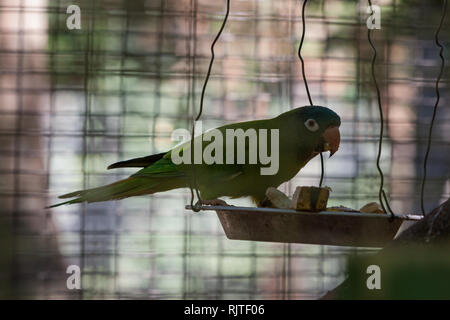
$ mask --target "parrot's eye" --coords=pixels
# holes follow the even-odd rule
[[[319,128],[319,126],[317,122],[313,119],[308,119],[307,121],[306,119],[305,125],[307,129],[313,132],[317,131]]]

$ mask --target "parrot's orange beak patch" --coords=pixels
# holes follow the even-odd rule
[[[339,149],[340,141],[340,134],[339,127],[335,126],[334,126],[327,128],[322,135],[324,139],[324,151],[330,151],[330,157]]]

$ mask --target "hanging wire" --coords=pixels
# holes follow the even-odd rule
[[[371,30],[372,29],[368,28],[368,41],[373,51],[373,54],[371,64],[371,72],[374,84],[377,94],[377,100],[380,117],[380,126],[378,150],[376,164],[380,177],[379,198],[380,204],[383,210],[390,213],[392,219],[395,216],[388,202],[386,194],[384,190],[384,175],[380,165],[381,154],[382,150],[382,145],[384,130],[384,119],[382,106],[381,101],[381,95],[375,73],[375,64],[377,56],[377,51],[372,41],[371,36]],[[374,13],[371,0],[367,0],[372,11],[371,14],[372,16]],[[383,202],[384,199],[385,205]],[[389,210],[387,211],[386,208]]]
[[[197,41],[196,22],[197,0],[190,0],[190,14],[187,20],[187,26],[189,30],[188,37],[188,41],[186,41],[186,52],[189,58],[188,63],[190,75],[188,83],[188,89],[186,98],[188,113],[191,105],[194,110],[196,94],[195,93],[195,86],[196,82],[194,77],[196,70],[195,68],[196,64]],[[182,293],[181,298],[184,300],[188,299],[191,286],[191,262],[190,258],[191,244],[191,219],[187,214],[183,220],[183,236],[182,259],[182,275],[181,291]],[[191,197],[195,196],[191,187]],[[191,43],[193,44],[191,49]],[[187,118],[189,119],[189,113]]]
[[[187,52],[190,58],[192,57],[192,66],[189,62],[190,71],[192,75],[189,80],[189,86],[187,94],[188,113],[190,109],[189,106],[190,102],[194,111],[195,109],[195,70],[196,48],[196,36],[197,32],[196,25],[196,15],[197,1],[191,0],[191,6],[189,24],[189,40],[186,44],[187,48]],[[192,207],[194,196],[194,192],[191,179],[189,183],[191,198],[190,202]],[[192,51],[191,53],[191,43],[193,43],[192,47]],[[192,169],[195,174],[195,168],[192,168]],[[195,138],[192,135],[191,139]],[[192,156],[191,161],[192,163]]]
[[[211,57],[208,69],[202,89],[201,93],[200,104],[200,108],[198,113],[193,122],[191,133],[191,155],[192,179],[192,183],[190,186],[191,195],[191,199],[190,203],[193,211],[197,212],[201,210],[199,210],[198,205],[202,201],[197,186],[197,182],[195,169],[194,158],[194,139],[195,127],[196,123],[200,118],[202,114],[203,110],[203,106],[205,93],[206,89],[210,76],[213,64],[215,57],[214,47],[216,43],[220,37],[223,31],[227,21],[229,15],[230,9],[230,0],[225,1],[227,4],[226,13],[220,29],[217,34],[211,45]],[[198,203],[194,205],[194,193],[193,189],[194,189],[198,199]]]
[[[305,72],[305,65],[301,52],[305,36],[306,27],[305,18],[305,11],[306,5],[308,0],[304,0],[302,6],[302,33],[300,42],[298,50],[298,56],[301,62],[302,70],[302,75],[309,102],[312,107],[314,105],[313,104],[306,77]],[[324,163],[323,154],[324,153],[320,152],[321,168],[321,175],[319,185],[319,187],[322,187],[322,185],[324,177]]]
[[[427,164],[430,151],[431,147],[432,133],[435,119],[440,98],[439,84],[444,71],[445,65],[445,60],[443,54],[444,47],[442,45],[439,41],[439,34],[443,24],[445,17],[447,9],[447,0],[443,0],[442,11],[440,22],[435,34],[435,40],[436,46],[440,48],[439,52],[439,56],[441,60],[440,72],[439,73],[435,83],[436,99],[430,124],[427,145],[423,166],[423,176],[421,188],[421,208],[423,216],[426,214],[424,204],[424,194],[427,175]]]

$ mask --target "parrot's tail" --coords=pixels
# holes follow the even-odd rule
[[[112,200],[117,200],[133,196],[145,195],[176,188],[183,187],[174,185],[173,181],[169,184],[161,179],[151,179],[139,177],[129,177],[129,178],[107,185],[95,188],[77,191],[59,196],[60,199],[77,198],[50,206],[46,208],[52,208],[67,204],[72,204],[86,202],[90,203],[93,202],[98,202]]]

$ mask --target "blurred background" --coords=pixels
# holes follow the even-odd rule
[[[106,166],[116,161],[165,151],[176,144],[170,139],[173,129],[191,127],[210,57],[210,45],[220,27],[225,11],[225,1],[189,0],[70,0],[0,0],[0,298],[122,299],[315,299],[337,285],[347,276],[349,257],[371,254],[375,249],[227,240],[215,213],[193,213],[183,208],[191,199],[187,189],[105,203],[66,206],[48,210],[43,207],[57,202],[57,195],[80,189],[109,183],[131,174],[135,170],[121,169],[107,172]],[[325,160],[326,175],[324,183],[333,189],[330,204],[357,208],[378,198],[379,177],[375,165],[380,124],[376,95],[370,72],[370,63],[373,52],[367,40],[367,1],[339,0],[311,0],[306,7],[306,36],[302,51],[313,102],[334,109],[342,118],[340,151],[330,160]],[[440,68],[439,51],[434,42],[434,36],[442,11],[442,1],[382,0],[372,2],[381,7],[381,29],[372,31],[378,53],[376,72],[381,91],[386,124],[381,164],[386,176],[385,184],[395,213],[420,213],[420,187],[428,129],[436,97],[434,86]],[[297,52],[301,31],[301,1],[279,0],[231,0],[231,13],[225,29],[215,48],[216,58],[206,93],[202,123],[206,129],[237,121],[266,118],[308,103]],[[450,196],[450,154],[449,59],[450,20],[446,19],[440,35],[447,61],[440,87],[441,99],[434,128],[425,198],[426,209],[431,210]],[[281,190],[289,194],[299,185],[317,185],[320,177],[320,162],[318,158],[310,162],[295,179],[281,186]],[[81,290],[69,290],[66,286],[68,265],[78,265],[81,270]],[[71,14],[65,11],[72,4],[81,8],[81,29],[69,30],[66,23]],[[247,198],[228,201],[238,205],[251,205]]]

